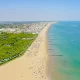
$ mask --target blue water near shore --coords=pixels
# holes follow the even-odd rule
[[[80,80],[80,22],[78,21],[64,21],[62,22],[58,22],[55,24],[54,24],[49,28],[48,33],[48,49],[51,61],[52,61],[51,64],[52,68],[51,66],[52,70],[51,68],[52,76],[53,77],[52,80],[53,80],[53,78],[56,80]]]

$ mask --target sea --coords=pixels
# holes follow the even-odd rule
[[[56,24],[52,24],[48,31],[47,36],[48,40],[48,44],[49,60],[49,69],[51,77],[51,80],[80,80],[80,21],[59,21],[61,22],[56,22]]]

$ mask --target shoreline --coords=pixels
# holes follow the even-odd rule
[[[49,60],[48,56],[47,37],[46,35],[49,27],[52,26],[50,25],[54,23],[49,23],[44,27],[45,28],[41,30],[43,31],[41,31],[36,39],[28,49],[22,57],[15,59],[15,60],[8,63],[2,66],[0,66],[0,79],[3,80],[50,80],[48,73],[48,66],[47,68],[48,62],[48,58]]]

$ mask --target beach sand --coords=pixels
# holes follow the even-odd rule
[[[2,66],[0,66],[0,80],[50,80],[50,78],[48,72],[48,65],[47,67],[48,63],[48,53],[47,44],[46,33],[48,29],[52,23],[48,23],[42,31],[41,31],[36,39],[25,53],[23,56],[18,58],[14,60],[9,62]]]

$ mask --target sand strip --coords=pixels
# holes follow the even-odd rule
[[[48,51],[47,46],[46,33],[48,29],[52,23],[48,23],[42,31],[41,31],[36,39],[32,44],[27,51],[23,56],[12,61],[2,66],[0,66],[0,80],[50,80],[48,73],[47,67],[48,59],[48,53],[47,49]]]

